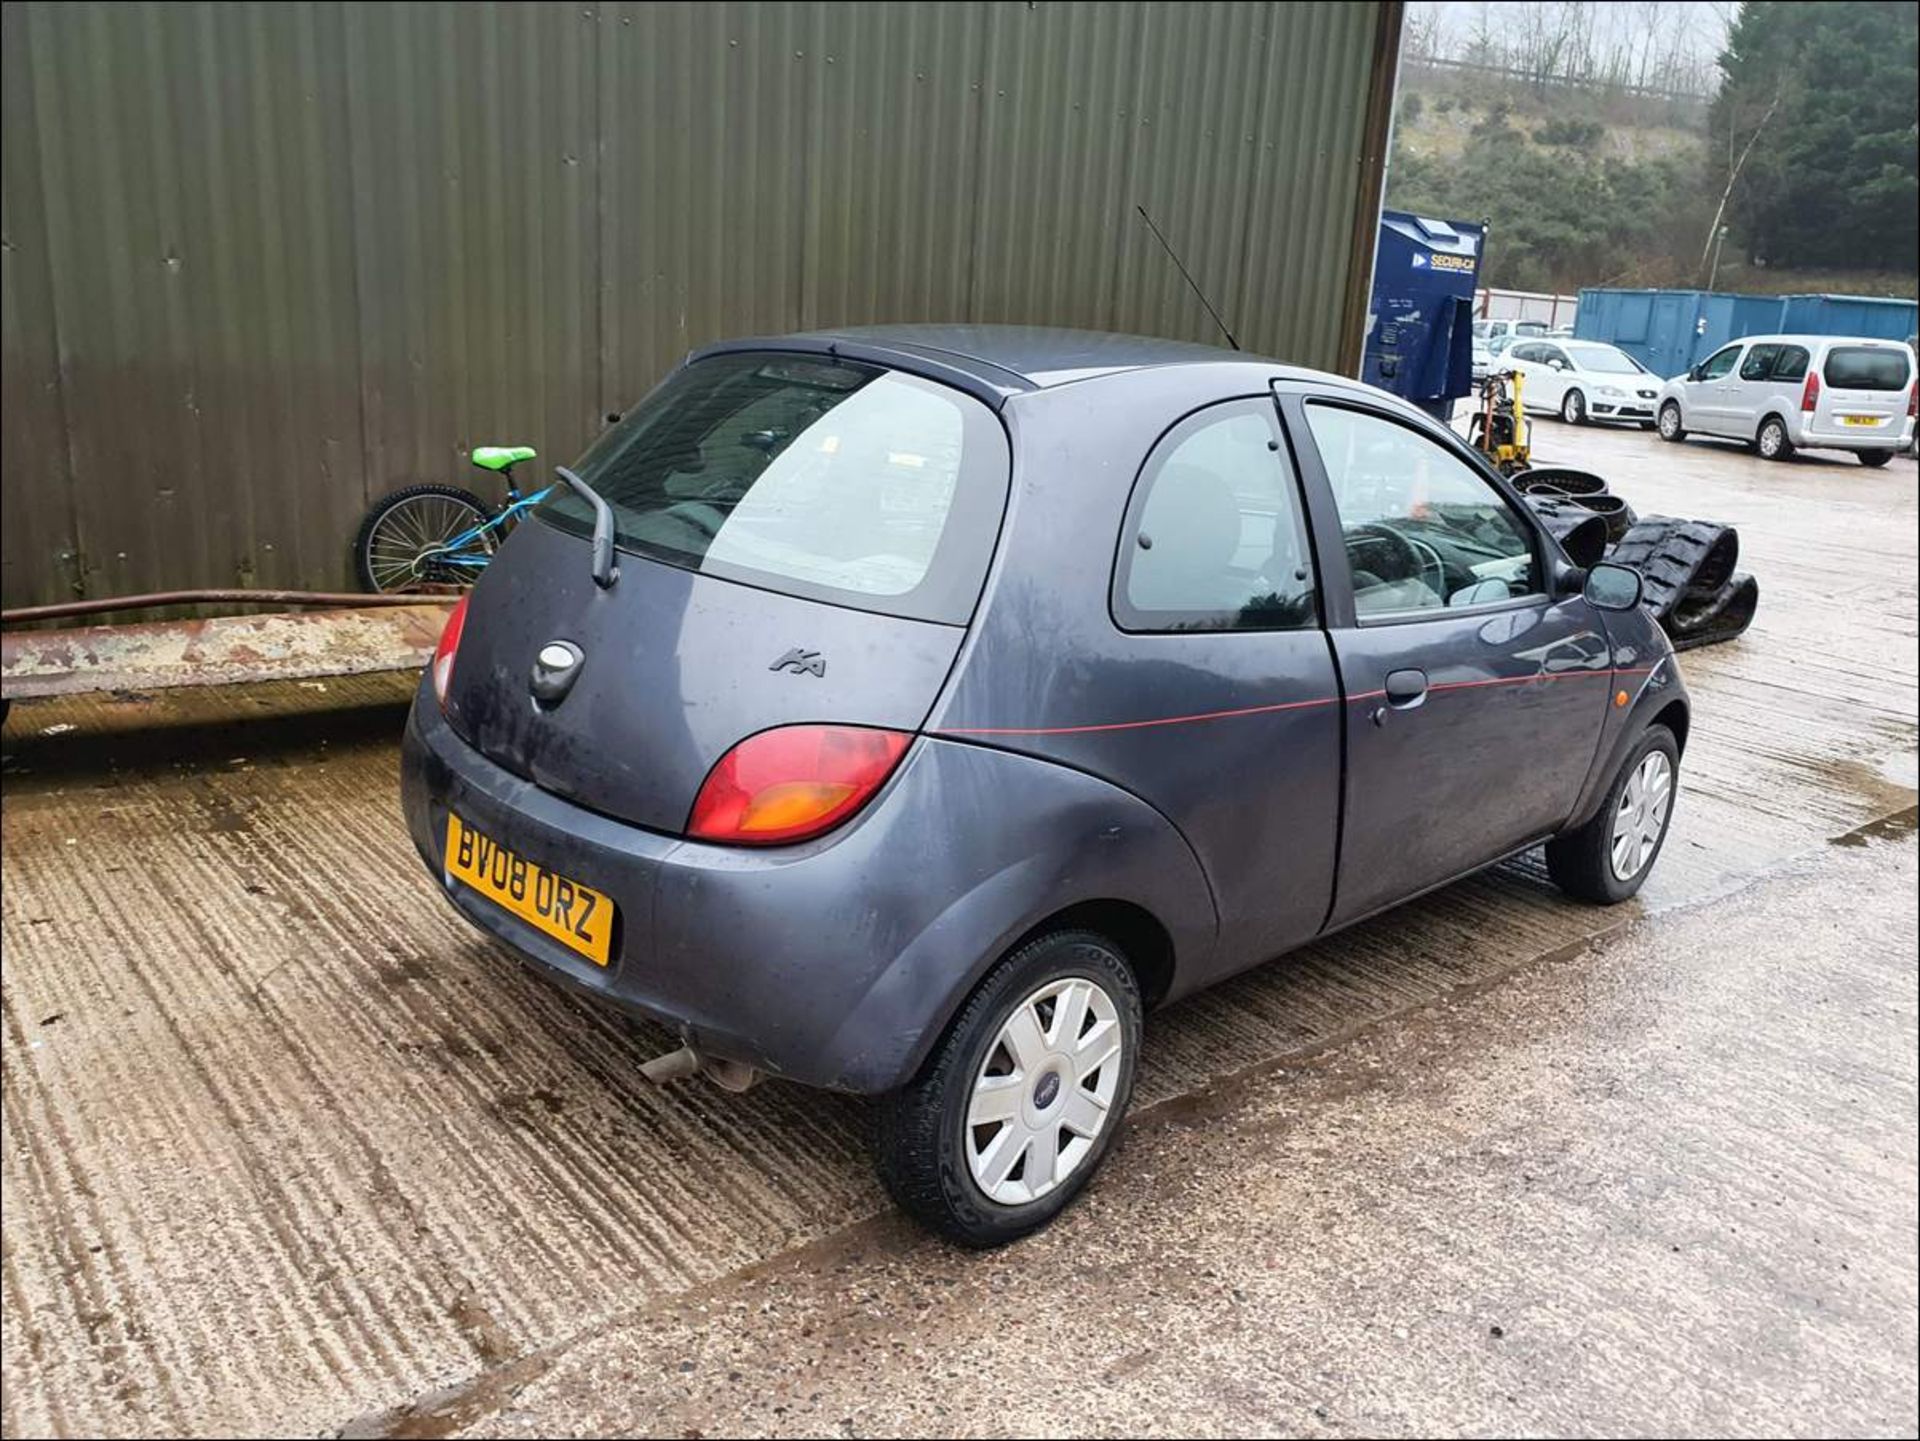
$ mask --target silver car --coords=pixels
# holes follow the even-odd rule
[[[1694,433],[1738,439],[1753,445],[1762,458],[1781,461],[1801,447],[1848,450],[1870,467],[1884,464],[1913,440],[1916,403],[1914,354],[1900,342],[1863,338],[1804,335],[1766,335],[1731,341],[1686,373],[1665,382],[1659,397],[1658,428],[1664,439],[1677,442]]]

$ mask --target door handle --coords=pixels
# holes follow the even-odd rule
[[[1412,708],[1424,700],[1428,689],[1428,680],[1425,671],[1410,668],[1392,671],[1387,676],[1385,682],[1385,694],[1388,704],[1397,709]]]

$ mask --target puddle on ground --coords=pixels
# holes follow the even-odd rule
[[[1847,847],[1864,847],[1874,841],[1896,840],[1914,833],[1920,826],[1920,806],[1910,806],[1905,810],[1869,823],[1832,839],[1830,844]]]

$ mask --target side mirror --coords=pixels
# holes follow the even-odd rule
[[[1567,367],[1562,361],[1555,359],[1548,362],[1550,368],[1556,371],[1564,371]]]
[[[1689,368],[1686,378],[1690,381],[1697,382],[1702,379],[1702,368],[1699,364]]]
[[[1586,600],[1599,610],[1630,611],[1641,605],[1644,587],[1642,576],[1636,569],[1616,563],[1603,562],[1589,567],[1583,589]]]

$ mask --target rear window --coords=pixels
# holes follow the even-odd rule
[[[1897,391],[1905,389],[1909,381],[1909,363],[1907,354],[1898,348],[1835,347],[1827,356],[1824,368],[1824,378],[1828,386],[1837,389],[1880,391]]]
[[[908,618],[964,624],[973,609],[994,544],[1007,491],[1009,458],[1005,432],[986,406],[959,391],[905,373],[817,356],[779,352],[720,355],[680,369],[594,444],[573,469],[612,506],[620,548],[669,564],[781,592]],[[589,505],[558,485],[535,513],[558,528],[585,536],[593,530]]]

